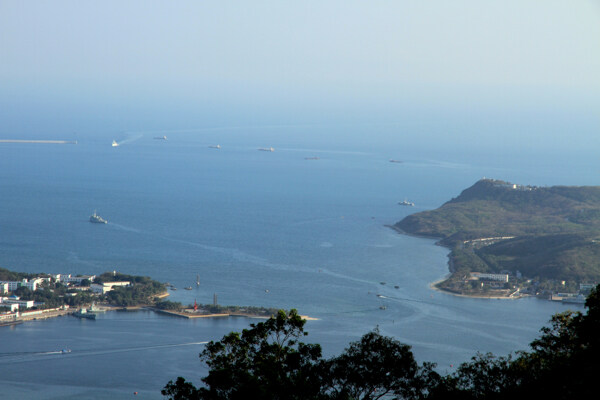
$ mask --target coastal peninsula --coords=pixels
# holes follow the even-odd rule
[[[157,282],[148,277],[128,275],[116,271],[95,275],[36,274],[15,272],[0,268],[0,326],[13,325],[32,320],[51,318],[71,314],[80,318],[95,319],[97,313],[113,310],[134,310],[145,309],[174,316],[188,318],[204,318],[238,316],[252,318],[268,318],[277,314],[280,309],[249,306],[223,306],[216,303],[216,296],[212,305],[195,304],[184,307],[181,303],[165,300],[169,295],[167,291],[168,284]],[[308,320],[313,318],[302,316]]]
[[[450,277],[434,285],[438,288],[457,294],[486,297],[517,297],[525,295],[554,296],[575,302],[600,279],[600,187],[578,187],[560,186],[544,187],[520,185],[498,180],[483,178],[437,209],[410,215],[394,225],[394,229],[407,234],[440,239],[437,243],[450,249],[449,259]]]

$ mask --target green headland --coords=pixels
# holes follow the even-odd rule
[[[492,179],[482,179],[437,209],[413,214],[394,225],[396,229],[409,234],[440,239],[439,244],[450,248],[449,261],[451,275],[445,281],[435,284],[438,288],[465,295],[502,296],[564,292],[575,293],[581,288],[600,281],[600,186],[588,187],[562,186],[544,187],[519,185]],[[510,275],[507,282],[500,279],[486,283],[473,273]]]

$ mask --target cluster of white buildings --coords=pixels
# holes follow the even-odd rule
[[[20,287],[26,287],[33,291],[37,290],[38,286],[45,281],[49,281],[49,278],[36,278],[34,279],[24,279],[20,281],[0,281],[0,294],[3,294],[14,291]]]
[[[40,285],[44,282],[52,282],[50,281],[59,282],[69,286],[71,284],[80,285],[85,279],[92,283],[96,277],[95,275],[74,276],[70,274],[58,274],[47,277],[39,277],[32,279],[25,279],[18,281],[0,281],[0,294],[4,294],[12,292],[20,287],[26,287],[33,291],[37,290],[39,285]]]
[[[495,274],[485,273],[473,272],[470,274],[472,280],[482,280],[491,281],[502,282],[506,283],[509,282],[509,274]]]
[[[80,287],[84,281],[90,282],[89,290],[96,294],[104,294],[110,291],[115,287],[124,286],[129,286],[130,282],[125,281],[109,282],[105,282],[101,284],[93,283],[96,278],[96,275],[80,275],[76,276],[69,274],[56,274],[45,277],[40,277],[32,279],[25,279],[18,281],[0,281],[0,295],[11,293],[21,287],[26,287],[33,291],[37,290],[40,285],[44,282],[55,282],[63,284],[67,286],[71,285]],[[0,299],[11,299],[8,297],[0,297]],[[9,304],[4,301],[4,305]]]

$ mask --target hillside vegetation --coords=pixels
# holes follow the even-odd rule
[[[475,271],[486,272],[519,271],[525,276],[532,278],[583,281],[600,281],[600,187],[569,187],[565,186],[543,187],[514,185],[500,180],[482,179],[456,197],[435,210],[413,214],[398,222],[394,227],[411,234],[439,238],[441,244],[452,249],[450,256],[455,272]]]

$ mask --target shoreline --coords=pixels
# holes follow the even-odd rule
[[[506,296],[488,295],[490,296],[483,295],[467,294],[461,293],[457,293],[437,286],[442,283],[448,279],[448,277],[444,277],[446,278],[436,281],[429,284],[429,288],[435,291],[459,297],[469,298],[482,299],[510,300],[516,300],[527,297],[531,297],[531,295],[527,295],[521,294],[517,296]]]
[[[147,309],[160,314],[165,314],[173,316],[178,317],[189,319],[204,318],[212,318],[235,317],[239,317],[257,319],[268,319],[271,317],[269,316],[247,313],[203,313],[196,313],[181,311],[162,310],[151,307],[144,307]],[[304,320],[310,321],[319,320],[318,318],[311,317],[304,315],[299,316]]]
[[[103,305],[98,307],[98,312],[100,313],[120,311],[125,312],[138,311],[145,310],[154,312],[158,314],[166,314],[171,316],[189,319],[204,318],[219,318],[240,317],[254,319],[268,319],[270,316],[246,313],[210,313],[206,314],[161,310],[148,305],[130,306]],[[44,310],[37,310],[32,314],[9,319],[0,320],[0,327],[18,325],[27,322],[47,319],[72,315],[82,308],[92,307],[89,305],[86,307],[81,307],[57,310],[58,309]],[[320,319],[304,315],[299,315],[303,320],[310,321],[315,321]]]
[[[520,294],[517,296],[507,296],[483,295],[459,293],[438,286],[449,279],[452,274],[452,267],[449,255],[452,249],[440,243],[441,237],[427,236],[409,233],[401,229],[394,225],[390,225],[386,224],[385,226],[395,231],[400,234],[423,239],[439,240],[434,244],[449,250],[447,257],[447,264],[449,273],[443,278],[433,282],[429,283],[429,288],[435,291],[458,297],[470,298],[477,299],[516,300],[527,297],[531,297],[531,295]]]

